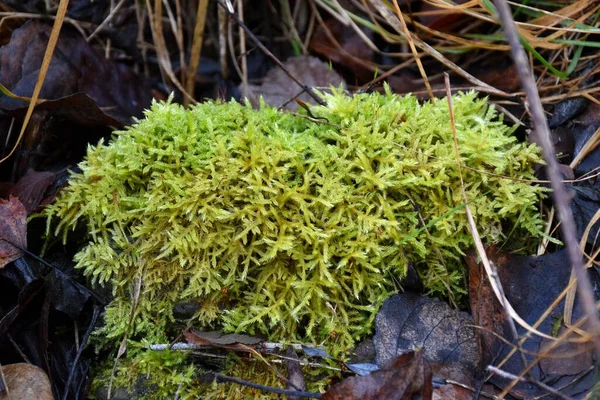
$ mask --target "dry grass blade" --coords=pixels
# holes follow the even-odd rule
[[[505,92],[495,88],[476,78],[445,57],[438,51],[428,44],[414,35],[411,34],[414,44],[427,54],[431,56],[444,65],[473,84],[476,90],[505,97],[510,96]],[[385,20],[400,34],[407,39],[402,26],[398,18],[388,6],[387,4],[379,0],[368,0],[378,11]]]
[[[188,101],[192,103],[196,103],[195,99],[185,89],[175,75],[173,71],[168,50],[164,38],[162,23],[162,4],[161,0],[155,0],[153,10],[149,0],[146,0],[146,7],[148,11],[151,30],[156,50],[157,57],[160,65],[161,71],[165,73],[173,84],[180,90],[184,97]]]
[[[397,0],[393,0],[396,13],[401,23],[404,32],[412,52],[421,75],[423,79],[430,99],[432,99],[435,97],[432,90],[430,83],[421,61],[410,32],[408,28],[404,19],[403,14],[399,8]]]
[[[204,34],[206,18],[208,6],[208,0],[199,0],[198,5],[196,19],[194,29],[189,68],[187,72],[186,85],[186,91],[191,95],[193,95],[195,86],[196,76],[197,69],[200,63],[201,50],[202,50]],[[184,100],[185,105],[189,105],[189,99],[187,96]]]
[[[551,394],[559,398],[566,400],[572,400],[572,398],[564,395],[558,391],[551,387],[543,383],[536,380],[526,379],[522,377],[516,376],[500,369],[490,365],[486,368],[493,373],[515,381],[519,381],[533,384],[537,386]]]
[[[66,13],[69,2],[69,0],[61,0],[58,7],[57,12],[51,33],[36,83],[21,129],[20,133],[14,146],[11,150],[9,154],[0,160],[0,163],[4,162],[13,155],[20,143],[26,130],[34,109],[37,102],[47,73],[58,39],[60,32]]]
[[[573,325],[567,328],[554,342],[550,343],[547,347],[540,351],[534,360],[530,363],[524,369],[518,376],[518,378],[521,378],[530,372],[542,359],[546,357],[563,342],[568,341],[568,337],[576,331],[583,326],[583,324],[587,321],[587,317],[584,316]],[[500,399],[506,397],[513,388],[519,381],[516,379],[510,384],[509,384],[499,396]],[[595,306],[596,310],[598,310],[599,306]]]

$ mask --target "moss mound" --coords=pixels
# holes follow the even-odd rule
[[[195,325],[221,324],[228,330],[265,334],[273,340],[325,341],[338,349],[347,349],[357,338],[368,332],[379,305],[396,290],[410,263],[415,265],[430,293],[456,298],[465,292],[462,252],[472,246],[461,193],[446,99],[421,104],[413,97],[400,97],[389,93],[348,96],[342,93],[325,96],[327,107],[312,107],[312,116],[294,116],[264,106],[259,112],[235,103],[221,104],[205,103],[186,110],[175,104],[154,104],[144,119],[114,137],[110,144],[91,147],[79,173],[73,173],[69,187],[45,211],[51,231],[66,238],[67,232],[82,224],[88,234],[85,245],[76,256],[77,265],[97,284],[111,283],[116,297],[107,310],[103,338],[120,340],[128,325],[133,287],[137,279],[142,280],[140,301],[129,336],[131,340],[166,341],[164,332],[173,320],[173,304],[185,301],[201,302]],[[491,106],[471,93],[454,96],[457,136],[467,195],[482,237],[487,243],[502,241],[505,234],[539,236],[541,220],[536,207],[542,190],[518,179],[533,179],[532,164],[539,161],[537,148],[518,143]]]

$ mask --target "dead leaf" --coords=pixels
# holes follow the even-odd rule
[[[386,300],[376,317],[376,333],[373,339],[376,353],[375,363],[381,366],[388,362],[399,354],[418,348],[422,348],[424,358],[429,362],[433,372],[447,379],[453,379],[468,384],[473,384],[470,380],[464,381],[465,377],[472,377],[478,362],[479,358],[475,341],[476,334],[471,326],[472,318],[468,313],[451,309],[448,304],[439,300],[411,293],[405,293],[393,296]]]
[[[298,107],[297,103],[293,101],[296,97],[304,103],[314,104],[314,100],[306,93],[301,93],[302,88],[279,68],[274,68],[267,73],[261,86],[255,85],[249,85],[249,99],[254,107],[258,106],[261,95],[266,103],[276,108],[285,105],[285,109],[295,111]],[[301,82],[308,87],[327,90],[331,86],[338,87],[341,85],[345,87],[343,79],[339,74],[331,69],[329,64],[325,63],[314,57],[301,56],[288,59],[285,63],[286,68]]]
[[[447,384],[438,388],[434,388],[432,399],[435,400],[445,400],[449,399],[458,400],[471,400],[475,397],[473,391],[472,391],[460,386],[451,384]],[[488,397],[481,396],[479,398],[485,398]]]
[[[490,248],[487,252],[489,258],[496,266],[506,297],[518,314],[531,326],[542,315],[568,284],[571,272],[570,264],[566,250],[537,257],[519,256],[500,253],[496,248]],[[523,368],[520,354],[515,353],[499,367],[498,363],[504,360],[512,348],[498,338],[502,337],[511,341],[512,337],[503,310],[490,287],[489,283],[474,254],[468,257],[471,305],[476,325],[482,327],[479,331],[479,341],[483,367],[492,364],[513,375],[519,375]],[[544,382],[567,396],[574,396],[590,390],[595,385],[591,347],[591,343],[569,343],[565,342],[553,350],[531,369],[531,377]],[[556,337],[562,328],[563,300],[536,329],[550,336]],[[524,356],[528,363],[532,363],[537,355],[555,340],[545,339],[533,334],[523,344]],[[526,383],[518,383],[510,394],[519,398],[530,398],[547,393],[533,385]],[[500,388],[504,388],[511,381],[494,374],[489,381]],[[600,281],[596,272],[591,268],[588,273],[595,287],[599,287]],[[573,321],[583,316],[583,312],[577,301],[573,313]],[[525,329],[517,325],[519,337],[525,335]]]
[[[431,372],[428,365],[423,356],[423,351],[411,351],[398,356],[380,370],[365,376],[352,377],[332,386],[323,396],[322,400],[376,400],[431,399],[433,390]]]
[[[373,51],[353,28],[345,25],[335,18],[332,18],[319,25],[311,39],[310,45],[310,49],[346,69],[350,70],[357,78],[360,83],[369,82],[375,75],[373,68],[368,68],[376,65],[371,61],[374,55]],[[363,34],[373,40],[373,32],[366,29]]]
[[[22,363],[1,366],[1,370],[6,386],[4,393],[0,392],[0,400],[29,400],[33,399],[40,400],[53,400],[52,388],[50,382],[46,373],[40,368],[31,364]]]
[[[234,350],[239,350],[235,345],[253,346],[263,342],[263,339],[258,338],[243,334],[223,334],[222,332],[214,331],[199,331],[189,328],[183,331],[184,338],[190,343],[209,346],[213,347],[230,348]]]
[[[59,39],[39,98],[62,102],[61,106],[55,105],[53,111],[58,113],[74,106],[76,111],[96,109],[91,115],[106,115],[110,120],[100,122],[105,125],[107,121],[116,121],[118,125],[129,125],[132,121],[132,116],[141,116],[143,109],[149,106],[151,98],[150,88],[139,79],[128,66],[112,62],[94,50],[78,32],[65,25],[64,31]],[[30,97],[33,91],[52,25],[36,20],[30,20],[14,31],[9,43],[0,49],[0,82],[16,95]],[[28,105],[24,101],[0,95],[0,109],[7,111],[20,112]],[[90,115],[80,115],[83,120],[90,120]],[[66,100],[70,96],[75,96],[74,99]],[[50,109],[51,105],[47,103],[46,107]],[[93,101],[87,102],[86,97]]]
[[[286,358],[285,363],[288,374],[289,383],[287,389],[294,390],[299,389],[303,391],[306,389],[306,384],[304,376],[302,372],[301,365],[298,357],[292,346],[288,346],[286,352]],[[299,400],[299,397],[295,396],[288,396],[288,400]]]
[[[8,200],[0,199],[0,238],[3,239],[0,243],[0,268],[22,256],[22,251],[15,247],[11,243],[23,249],[27,248],[26,215],[26,210],[22,203],[14,197],[10,196]]]
[[[51,172],[39,172],[30,169],[16,184],[8,183],[0,183],[0,198],[8,198],[11,196],[18,198],[25,207],[28,216],[40,203],[47,188],[54,182],[55,174]]]

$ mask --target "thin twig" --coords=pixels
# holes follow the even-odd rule
[[[110,12],[108,16],[102,22],[86,39],[86,40],[89,44],[93,38],[104,29],[104,28],[113,18],[119,10],[125,3],[126,0],[121,0]]]
[[[252,32],[240,19],[233,10],[230,10],[223,0],[217,0],[218,4],[226,11],[230,18],[238,24],[246,33],[250,39],[254,42],[256,46],[275,62],[276,65],[289,77],[311,96],[319,105],[326,105],[324,101],[309,87],[305,85],[289,71],[281,61],[271,52],[265,47],[262,43]]]
[[[531,379],[522,378],[500,369],[490,365],[487,368],[489,371],[495,374],[508,379],[522,381],[520,382],[530,383],[544,390],[553,395],[565,400],[573,400],[573,398],[563,394],[551,387],[537,380]]]

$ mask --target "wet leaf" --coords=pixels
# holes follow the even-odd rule
[[[472,318],[468,313],[451,309],[445,302],[412,293],[405,293],[393,296],[385,301],[376,318],[376,333],[373,339],[376,352],[375,362],[380,366],[385,364],[398,355],[415,348],[422,348],[424,358],[430,363],[434,373],[448,379],[460,380],[466,376],[472,376],[479,360],[475,338],[475,332],[471,326]]]
[[[568,186],[569,191],[573,196],[571,207],[575,221],[577,234],[578,238],[582,238],[585,231],[593,217],[600,207],[600,188],[594,179],[573,184]],[[600,222],[597,221],[591,228],[587,237],[587,242],[597,248],[599,244],[599,235]]]

